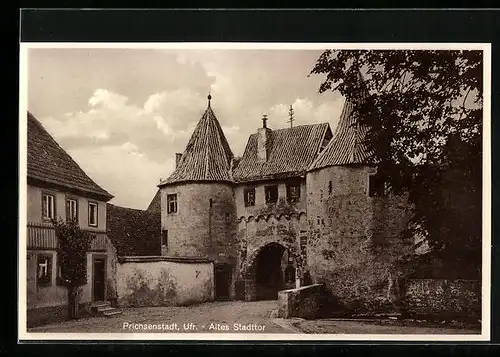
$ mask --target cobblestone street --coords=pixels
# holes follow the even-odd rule
[[[318,320],[312,321],[296,319],[285,320],[273,318],[270,313],[277,308],[277,301],[265,301],[251,302],[230,301],[226,302],[214,302],[185,307],[155,307],[122,309],[123,313],[115,317],[106,318],[102,317],[83,318],[77,321],[67,321],[62,323],[31,328],[28,332],[81,333],[136,333],[140,332],[155,333],[178,333],[182,332],[193,333],[280,333],[357,334],[480,334],[480,329],[470,328],[462,328],[455,326],[434,326],[399,322],[340,320]],[[151,325],[161,326],[163,323],[163,328],[152,329]]]
[[[115,317],[106,318],[102,317],[83,318],[77,321],[68,321],[58,324],[42,326],[30,329],[30,332],[87,332],[92,333],[145,332],[152,333],[159,332],[218,333],[225,332],[233,333],[238,332],[249,333],[284,333],[291,332],[273,322],[270,316],[271,311],[277,308],[277,301],[242,302],[237,301],[229,302],[214,302],[184,307],[151,307],[122,309],[123,313]],[[165,330],[135,329],[133,324],[148,324],[165,325]],[[236,323],[238,328],[233,328]]]

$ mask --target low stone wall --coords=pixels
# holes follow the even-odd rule
[[[278,296],[279,307],[278,316],[282,318],[288,318],[297,317],[307,319],[313,319],[321,317],[322,311],[327,298],[323,284],[315,284],[293,289],[279,291]]]
[[[473,318],[480,318],[481,314],[481,286],[480,281],[474,280],[456,280],[434,279],[413,279],[406,281],[403,302],[403,311],[405,315],[437,318],[458,318],[462,319]]]
[[[118,258],[117,275],[117,300],[118,306],[124,307],[185,305],[194,304],[213,300],[214,294],[213,284],[214,280],[214,271],[213,262],[205,259],[195,258],[184,258],[157,256],[153,257],[122,257]]]

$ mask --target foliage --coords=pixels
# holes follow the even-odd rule
[[[92,238],[87,232],[81,230],[77,222],[73,221],[66,222],[60,219],[53,222],[56,232],[56,236],[58,240],[58,249],[57,251],[61,269],[61,274],[62,282],[67,286],[78,287],[87,284],[87,252],[89,251]]]
[[[461,259],[475,264],[477,268],[480,264],[481,230],[482,135],[483,73],[482,51],[436,50],[327,50],[319,58],[311,73],[327,76],[319,89],[321,93],[330,90],[337,91],[355,103],[354,111],[369,129],[366,143],[379,164],[379,172],[394,193],[408,192],[415,209],[415,213],[409,234],[424,236],[433,250],[447,250],[446,259],[455,261]],[[362,92],[368,93],[368,100],[356,102]]]

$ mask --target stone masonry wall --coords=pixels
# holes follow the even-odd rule
[[[327,297],[324,290],[324,286],[321,284],[315,284],[293,289],[283,290],[278,293],[278,301],[279,305],[278,312],[279,317],[284,318],[292,318],[296,317],[298,318],[313,319],[321,317],[322,310],[327,300]]]
[[[480,318],[481,314],[481,286],[479,281],[473,280],[456,280],[434,279],[414,279],[406,281],[405,285],[404,304],[404,310],[407,315],[420,316],[431,316],[441,318],[453,318],[457,316],[473,318]]]
[[[237,278],[245,281],[247,295],[246,300],[253,300],[254,284],[255,261],[262,248],[271,243],[276,243],[281,245],[288,250],[295,260],[298,271],[302,271],[303,263],[300,247],[300,237],[303,233],[306,226],[306,215],[303,213],[299,215],[285,216],[278,217],[272,214],[266,217],[261,217],[257,219],[251,217],[248,221],[244,219],[240,220],[238,233],[239,241],[239,270],[240,274]]]
[[[236,248],[236,213],[233,190],[230,185],[221,183],[187,183],[162,188],[161,199],[162,210],[161,217],[162,229],[168,229],[168,246],[164,255],[176,257],[206,257],[214,260],[218,263],[224,263],[235,264]],[[177,194],[177,213],[167,213],[167,194]],[[213,202],[210,208],[210,198]]]
[[[236,278],[242,295],[246,291],[245,299],[250,300],[255,298],[254,264],[257,256],[263,247],[271,243],[277,243],[290,250],[291,255],[295,258],[297,268],[300,273],[305,262],[303,254],[305,250],[300,248],[301,237],[306,237],[307,222],[306,217],[306,189],[305,180],[300,181],[301,194],[298,202],[292,203],[287,202],[285,181],[276,180],[250,184],[242,184],[235,187],[235,198],[238,221],[237,232],[238,250],[238,274]],[[265,185],[278,185],[278,202],[273,204],[265,204]],[[244,207],[244,191],[245,187],[255,187],[255,206]]]
[[[398,197],[390,195],[386,197],[368,197],[369,175],[376,173],[376,168],[367,166],[340,166],[307,173],[307,195],[308,230],[307,263],[314,283],[325,283],[327,289],[338,301],[339,305],[349,310],[392,310],[398,297],[397,272],[392,271],[392,264],[396,259],[410,251],[411,245],[401,239],[401,233],[409,220],[409,207],[405,197]]]

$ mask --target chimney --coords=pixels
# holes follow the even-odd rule
[[[176,166],[175,167],[177,168],[179,164],[180,160],[182,156],[182,153],[176,153],[175,156],[176,160],[175,161]]]
[[[258,128],[257,143],[257,156],[259,160],[264,162],[268,160],[269,150],[270,146],[271,134],[271,130],[267,126],[267,117],[265,114],[262,119],[263,123],[262,128]]]

